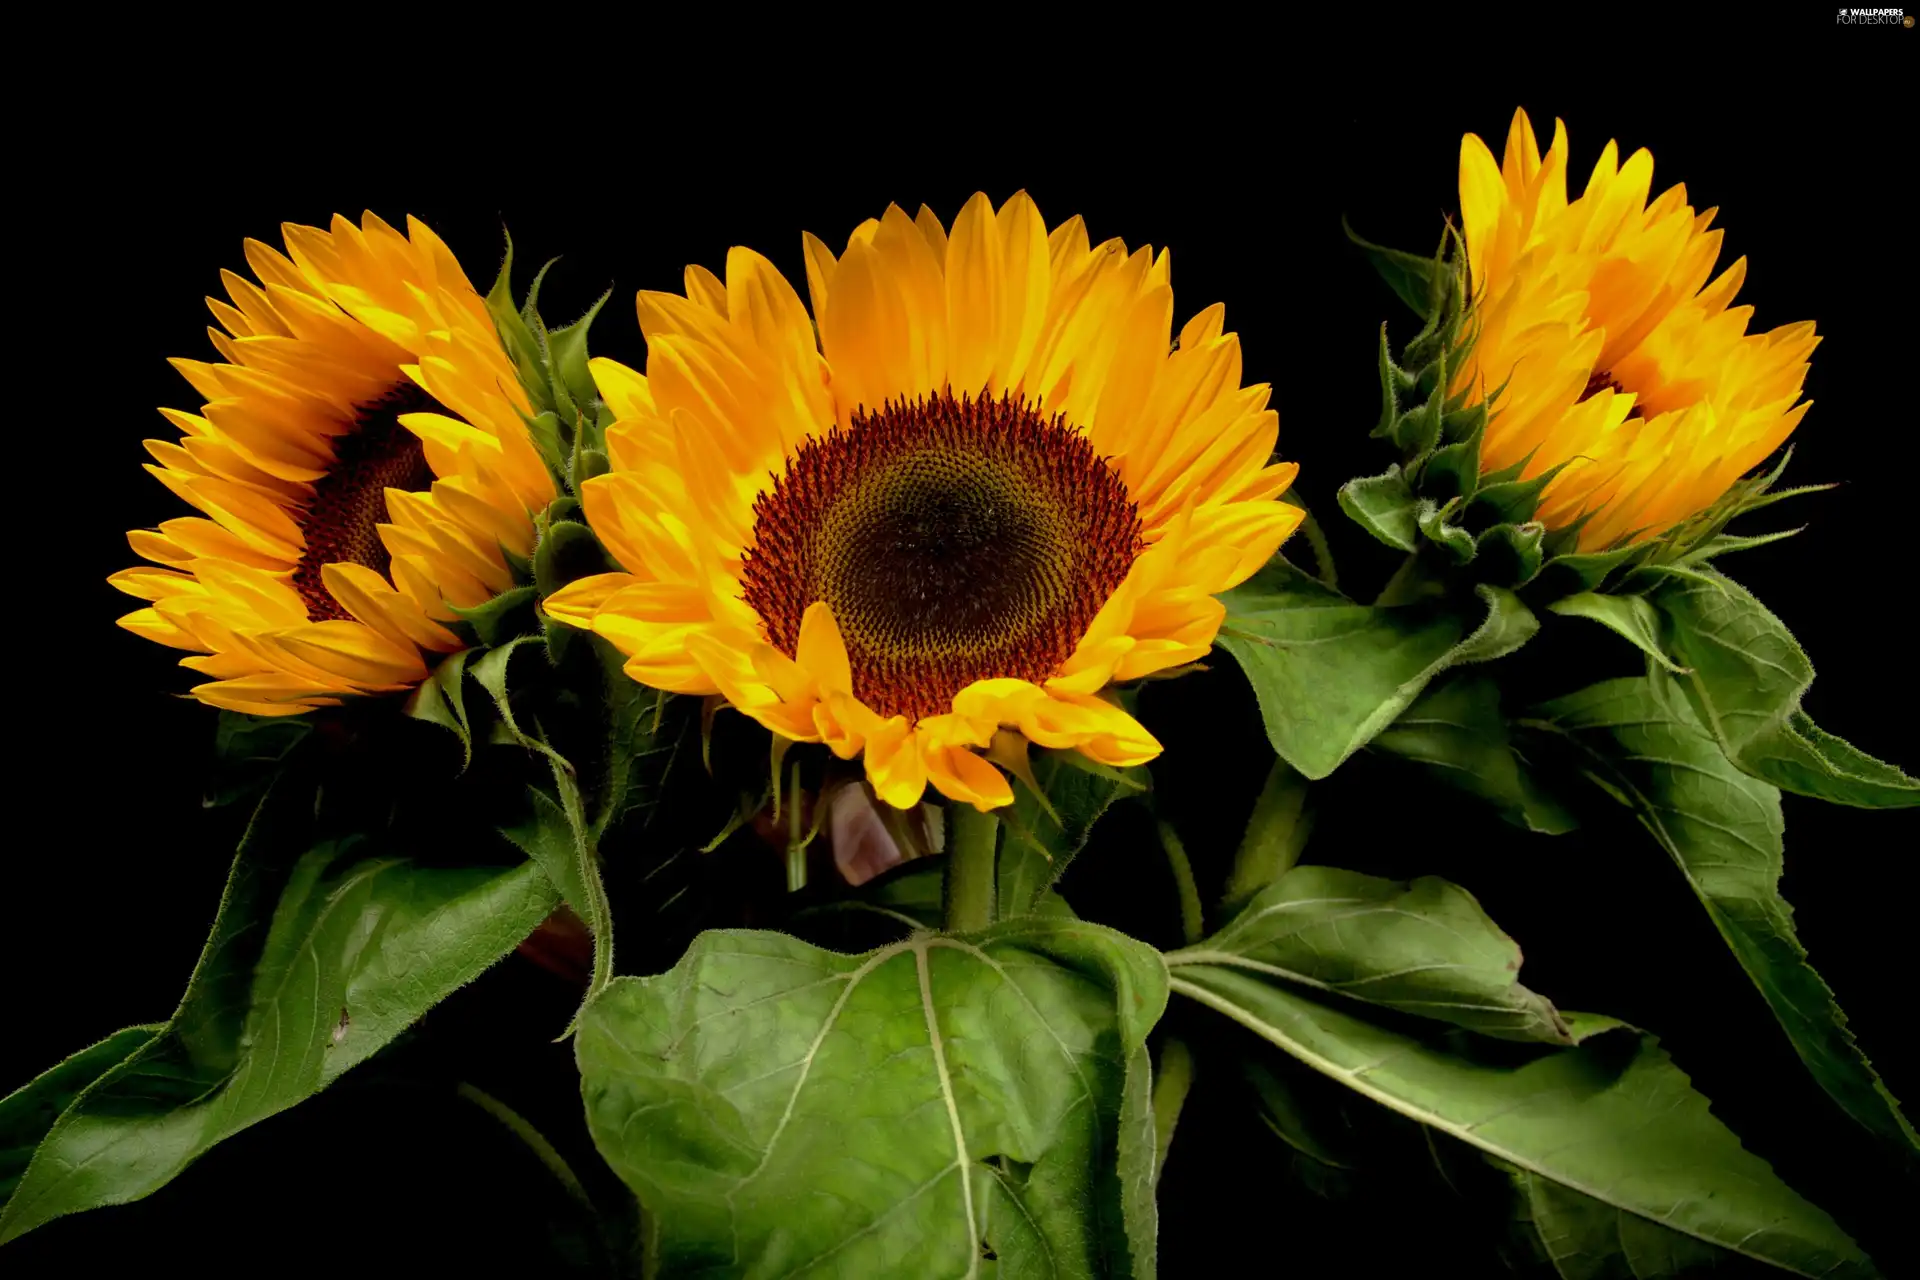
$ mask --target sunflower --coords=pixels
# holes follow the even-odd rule
[[[244,250],[255,279],[222,272],[230,301],[207,300],[221,328],[208,330],[222,362],[172,361],[206,403],[198,414],[162,409],[180,439],[146,441],[152,475],[202,513],[128,534],[134,551],[153,564],[114,574],[111,584],[151,604],[119,620],[134,633],[194,653],[181,664],[211,679],[191,690],[203,703],[263,715],[295,714],[360,695],[402,692],[427,675],[425,655],[458,650],[450,607],[479,605],[512,583],[506,552],[527,555],[534,535],[530,513],[553,500],[554,485],[522,422],[529,405],[480,298],[444,242],[411,217],[407,236],[368,213],[359,227],[336,215],[330,229],[284,226],[286,254],[249,239]]]
[[[1616,143],[1609,141],[1578,199],[1567,199],[1568,136],[1560,121],[1543,158],[1526,113],[1515,114],[1500,166],[1478,135],[1466,135],[1461,148],[1459,195],[1478,333],[1453,388],[1495,406],[1481,444],[1481,466],[1488,473],[1524,463],[1523,479],[1562,467],[1543,491],[1538,518],[1552,528],[1576,528],[1579,548],[1593,550],[1653,537],[1713,505],[1732,483],[1784,443],[1811,404],[1798,400],[1817,337],[1810,321],[1749,335],[1750,308],[1730,305],[1746,274],[1744,258],[1711,279],[1723,233],[1710,228],[1716,209],[1697,214],[1678,185],[1649,202],[1654,161],[1644,148],[1620,164]]]
[[[979,749],[1017,769],[1029,742],[1125,767],[1157,756],[1160,744],[1104,690],[1205,656],[1225,614],[1215,596],[1252,575],[1302,519],[1279,500],[1297,468],[1271,462],[1278,428],[1266,385],[1242,387],[1240,347],[1215,304],[1173,333],[1167,256],[1112,240],[1093,246],[1078,216],[1049,231],[1024,192],[998,208],[976,194],[948,231],[927,208],[911,219],[896,206],[858,227],[839,258],[810,234],[803,241],[812,313],[764,256],[732,249],[724,277],[690,266],[683,295],[641,292],[637,308],[649,351],[645,375],[599,359],[594,377],[617,420],[607,433],[612,471],[584,486],[585,514],[624,571],[580,580],[544,602],[553,618],[602,634],[624,653],[631,678],[669,691],[718,696],[789,741],[824,743],[843,760],[861,756],[878,796],[904,810],[927,788],[986,811],[1013,799],[1008,780]]]

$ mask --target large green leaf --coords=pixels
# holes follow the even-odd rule
[[[1139,1216],[1141,1165],[1139,1054],[1166,1001],[1165,968],[1156,952],[1120,934],[1076,921],[1030,917],[963,938],[923,934],[861,956],[837,955],[780,934],[746,931],[707,932],[667,975],[618,979],[587,1008],[576,1043],[590,1128],[602,1154],[654,1215],[657,1263],[666,1274],[905,1276],[980,1276],[989,1250],[1002,1277],[1150,1275],[1151,1258],[1130,1259],[1127,1241],[1151,1238]]]
[[[1535,832],[1557,834],[1572,830],[1577,821],[1540,784],[1526,759],[1517,751],[1510,727],[1502,711],[1499,683],[1489,675],[1468,670],[1447,676],[1431,685],[1396,721],[1374,739],[1372,747],[1423,764],[1441,780],[1495,806],[1509,822]]]
[[[1589,750],[1600,780],[1629,806],[1686,877],[1715,924],[1776,1015],[1808,1069],[1840,1106],[1867,1128],[1910,1152],[1920,1151],[1920,1138],[1855,1042],[1832,992],[1812,966],[1794,930],[1791,909],[1778,890],[1783,867],[1783,824],[1778,790],[1735,769],[1679,698],[1665,698],[1649,679],[1626,679],[1602,683],[1542,707],[1542,713]]]
[[[1170,954],[1166,960],[1176,973],[1188,965],[1224,966],[1370,1002],[1503,1038],[1570,1043],[1567,1027],[1549,1001],[1517,983],[1521,952],[1466,891],[1438,878],[1424,877],[1409,885],[1330,867],[1300,865],[1262,892],[1228,926],[1200,944]]]
[[[149,1043],[164,1027],[158,1024],[126,1028],[60,1062],[0,1101],[0,1206],[10,1198],[40,1143],[79,1094],[137,1050]]]
[[[1303,1062],[1380,1104],[1530,1172],[1626,1213],[1802,1276],[1862,1280],[1876,1274],[1870,1261],[1828,1215],[1793,1192],[1710,1113],[1706,1101],[1652,1038],[1614,1024],[1596,1031],[1588,1020],[1572,1017],[1579,1046],[1544,1050],[1523,1064],[1492,1063],[1388,1029],[1287,990],[1259,976],[1214,966],[1189,965],[1174,972],[1172,988],[1244,1025]]]
[[[1035,751],[1026,780],[1016,781],[1014,804],[1001,811],[1002,834],[998,854],[997,918],[1008,919],[1030,912],[1087,842],[1095,823],[1117,800],[1146,791],[1150,780],[1145,769],[1115,770],[1101,766],[1072,751]]]
[[[1675,678],[1707,729],[1739,768],[1784,790],[1838,803],[1871,808],[1901,808],[1920,805],[1920,781],[1819,729],[1799,706],[1815,675],[1810,661],[1783,623],[1743,587],[1713,570],[1662,574],[1647,599],[1667,618],[1666,641],[1676,660],[1692,672]]]
[[[1720,1276],[1765,1270],[1749,1260],[1631,1212],[1580,1193],[1524,1169],[1507,1166],[1518,1200],[1518,1226],[1532,1254],[1562,1280],[1684,1280],[1710,1272]]]
[[[558,904],[555,892],[535,866],[436,868],[397,858],[369,856],[361,841],[327,842],[303,851],[306,826],[283,781],[263,803],[236,860],[214,928],[180,1006],[165,1028],[78,1094],[40,1144],[0,1218],[0,1242],[61,1215],[141,1198],[164,1185],[213,1144],[310,1096],[382,1047],[449,993],[470,981],[523,939]]]
[[[1277,557],[1250,580],[1223,597],[1229,613],[1216,642],[1238,661],[1255,691],[1271,743],[1279,755],[1310,780],[1324,777],[1399,716],[1438,673],[1452,666],[1495,659],[1522,645],[1537,629],[1538,621],[1510,591],[1482,585],[1477,590],[1487,613],[1477,625],[1440,602],[1385,606],[1361,606],[1326,588]]]

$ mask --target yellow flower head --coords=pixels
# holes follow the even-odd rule
[[[1723,233],[1708,229],[1716,210],[1697,214],[1678,185],[1648,203],[1654,161],[1645,149],[1619,164],[1617,144],[1609,141],[1578,200],[1567,198],[1568,142],[1561,122],[1544,157],[1524,110],[1515,114],[1501,165],[1475,134],[1463,138],[1460,166],[1461,207],[1478,334],[1453,389],[1495,401],[1481,446],[1482,468],[1491,472],[1525,462],[1524,478],[1565,466],[1544,492],[1538,518],[1552,528],[1580,524],[1577,544],[1586,551],[1655,536],[1711,506],[1738,478],[1783,444],[1810,405],[1798,402],[1816,336],[1811,321],[1748,335],[1752,308],[1730,306],[1745,274],[1744,257],[1710,281]]]
[[[897,808],[917,804],[928,786],[985,810],[1012,800],[1008,780],[979,753],[1004,732],[1120,767],[1153,758],[1160,744],[1101,690],[1203,657],[1225,613],[1215,596],[1252,575],[1300,521],[1300,511],[1277,501],[1297,468],[1270,462],[1278,429],[1266,386],[1242,387],[1240,348],[1215,304],[1173,334],[1167,254],[1090,241],[1078,216],[1049,231],[1024,192],[995,210],[983,194],[971,198],[949,233],[927,208],[911,219],[896,206],[858,227],[839,258],[812,235],[803,240],[813,315],[764,256],[735,247],[722,278],[690,266],[684,295],[641,292],[637,308],[649,349],[646,376],[599,359],[594,377],[619,420],[607,433],[613,470],[584,486],[586,517],[625,571],[581,580],[545,601],[551,616],[596,631],[621,648],[633,679],[664,689],[723,698],[779,735],[863,759],[877,794]]]
[[[446,605],[476,606],[512,584],[503,548],[525,556],[532,542],[531,515],[554,498],[553,483],[519,416],[529,406],[481,300],[444,242],[413,218],[405,236],[369,213],[358,227],[337,215],[329,230],[286,225],[286,255],[254,240],[245,247],[256,281],[223,272],[231,302],[207,300],[222,328],[208,330],[224,363],[173,362],[206,402],[199,414],[161,410],[182,438],[147,441],[155,477],[202,513],[129,534],[134,551],[156,565],[116,573],[111,584],[152,604],[119,620],[131,631],[195,654],[181,664],[211,678],[192,692],[206,704],[263,715],[290,714],[339,703],[349,695],[401,692],[426,676],[422,652],[456,651],[461,642],[441,624],[455,618]]]

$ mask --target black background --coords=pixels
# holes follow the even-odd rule
[[[1648,53],[1576,74],[1532,58],[1464,89],[1457,47],[1378,73],[1284,49],[1273,61],[1160,81],[1142,64],[1122,75],[1021,73],[1018,95],[903,65],[885,85],[799,73],[790,92],[752,75],[635,80],[602,106],[513,110],[438,73],[395,86],[279,93],[272,66],[228,67],[193,93],[149,68],[106,123],[41,131],[12,301],[34,330],[10,349],[14,492],[43,514],[14,533],[10,673],[14,818],[0,904],[0,971],[7,975],[0,1090],[123,1025],[165,1018],[189,973],[221,893],[233,831],[199,809],[213,717],[185,699],[172,655],[111,625],[134,604],[103,582],[132,561],[122,531],[183,512],[140,468],[142,437],[168,434],[155,405],[194,406],[165,355],[210,356],[202,304],[249,235],[274,242],[281,220],[323,224],[333,211],[422,216],[449,241],[483,290],[496,265],[503,219],[527,261],[560,253],[543,309],[558,322],[614,286],[593,349],[640,365],[633,289],[678,289],[684,262],[721,268],[730,244],[760,248],[803,289],[802,228],[839,247],[859,219],[926,201],[949,222],[970,192],[1028,189],[1051,224],[1081,212],[1095,237],[1171,246],[1178,321],[1219,298],[1244,342],[1248,380],[1273,383],[1284,455],[1303,463],[1300,493],[1332,523],[1335,487],[1387,461],[1365,434],[1375,415],[1375,333],[1408,320],[1339,233],[1343,213],[1374,241],[1426,251],[1454,205],[1459,134],[1476,130],[1499,154],[1513,104],[1527,105],[1544,140],[1556,114],[1568,122],[1580,179],[1609,135],[1656,154],[1656,191],[1684,179],[1695,207],[1721,206],[1728,260],[1746,254],[1757,329],[1813,317],[1822,333],[1789,482],[1844,482],[1772,513],[1809,531],[1726,565],[1787,621],[1822,668],[1806,706],[1822,726],[1913,771],[1913,482],[1920,460],[1916,422],[1911,123],[1911,32],[1827,30],[1830,15],[1770,31],[1766,60]],[[1314,858],[1394,874],[1442,871],[1464,881],[1528,950],[1528,981],[1568,1007],[1604,1009],[1654,1029],[1748,1143],[1855,1229],[1871,1234],[1872,1155],[1801,1073],[1764,1009],[1667,863],[1625,827],[1484,842],[1485,817],[1445,801],[1410,826],[1386,776],[1359,762],[1340,785],[1381,819],[1320,833]],[[144,1204],[59,1222],[7,1251],[16,1273],[193,1252],[212,1275],[340,1267],[374,1275],[415,1263],[490,1274],[532,1259],[535,1233],[507,1195],[522,1158],[439,1099],[362,1088],[315,1102],[236,1138]],[[1920,1061],[1906,1045],[1919,830],[1911,814],[1866,814],[1787,797],[1789,894],[1804,941],[1897,1095],[1920,1099]],[[1271,1140],[1215,1107],[1204,1076],[1166,1184],[1166,1275],[1207,1274],[1207,1234],[1231,1226],[1284,1255],[1290,1244],[1359,1266],[1423,1222],[1337,1243],[1273,1187]],[[551,1044],[573,997],[557,980],[513,958],[435,1015],[484,1085],[558,1130],[573,1122],[567,1048]],[[1120,860],[1095,892],[1157,919],[1172,910],[1155,868]],[[1244,801],[1182,818],[1197,846],[1229,844]],[[1896,1273],[1911,1243],[1880,1231],[1869,1242]],[[1835,60],[1817,75],[1785,58],[1814,46]],[[224,1232],[298,1245],[269,1259]],[[1344,530],[1337,549],[1370,554]]]

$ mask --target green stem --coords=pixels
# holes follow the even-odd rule
[[[1154,1164],[1154,1176],[1156,1184],[1164,1169],[1179,1115],[1193,1083],[1194,1060],[1191,1051],[1183,1040],[1171,1037],[1163,1045],[1152,1088],[1151,1107],[1156,1139],[1156,1156]]]
[[[984,812],[966,803],[955,803],[948,807],[948,856],[945,885],[945,925],[948,932],[959,933],[981,930],[992,923],[995,903],[995,859],[999,822],[991,812]]]
[[[800,828],[801,813],[800,792],[801,769],[800,762],[795,761],[790,772],[790,782],[786,799],[788,824],[788,840],[786,857],[788,892],[797,892],[805,887],[807,881],[806,850],[808,841],[802,839]],[[780,802],[776,798],[776,814]]]
[[[1312,816],[1307,806],[1308,781],[1283,760],[1276,759],[1263,787],[1229,871],[1221,903],[1223,914],[1230,915],[1296,865],[1311,830]]]
[[[1191,947],[1204,936],[1205,928],[1201,904],[1190,861],[1177,834],[1170,824],[1163,821],[1158,824],[1159,836],[1175,880],[1180,910],[1183,944]]]
[[[560,1153],[537,1129],[511,1108],[469,1082],[461,1081],[454,1086],[457,1096],[479,1108],[503,1126],[529,1150],[562,1187],[570,1198],[597,1220],[598,1214],[589,1194]]]

